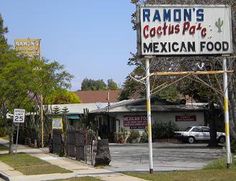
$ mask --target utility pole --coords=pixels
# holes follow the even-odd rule
[[[147,114],[148,131],[148,137],[149,153],[149,171],[151,175],[153,172],[153,155],[152,138],[152,130],[151,113],[151,103],[150,86],[150,64],[149,62],[150,60],[147,56],[146,61],[146,98]]]

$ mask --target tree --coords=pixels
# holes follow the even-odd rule
[[[122,100],[133,98],[137,98],[141,97],[145,95],[145,83],[143,82],[139,82],[134,79],[130,76],[127,76],[123,86],[122,89],[121,93],[119,97],[120,102]],[[133,53],[133,57],[129,59],[128,65],[132,65],[136,66],[131,75],[139,77],[144,76],[144,70],[142,65],[138,64],[134,57],[136,56]]]
[[[37,109],[40,102],[39,95],[43,95],[46,100],[47,96],[56,89],[66,87],[70,84],[69,83],[70,75],[62,70],[58,63],[55,62],[51,63],[47,63],[43,61],[39,60],[30,60],[20,58],[15,54],[12,53],[8,63],[2,69],[0,76],[0,83],[1,106],[2,104],[1,111],[4,117],[7,112],[12,113],[14,108],[24,108],[28,112],[33,111],[35,107]],[[12,133],[11,125],[12,124],[8,125],[9,129],[9,135],[11,139]],[[7,125],[9,123],[5,116],[4,121]]]
[[[5,33],[9,32],[8,31],[7,27],[4,27],[4,22],[2,17],[0,13],[0,54],[2,54],[8,47],[7,41],[5,37]]]
[[[125,81],[120,95],[119,98],[120,101],[129,99],[134,97],[137,98],[141,97],[144,93],[145,89],[144,85],[139,83],[140,82],[135,81],[128,76]]]
[[[16,108],[26,108],[30,107],[30,101],[27,95],[27,91],[25,90],[26,86],[26,84],[30,82],[32,80],[28,77],[26,77],[28,66],[25,62],[21,63],[18,57],[12,52],[9,51],[4,53],[4,57],[9,59],[9,63],[4,62],[6,59],[2,61],[0,57],[0,61],[3,66],[1,67],[0,78],[0,91],[1,99],[0,97],[1,109],[1,115],[2,121],[9,135],[10,140],[10,144],[9,151],[12,152],[11,146],[12,140],[12,136],[14,127],[12,121],[13,120],[8,120],[6,116],[7,113],[13,113],[13,109]]]
[[[94,80],[86,78],[82,81],[81,90],[87,91],[85,90],[104,90],[106,89],[106,85],[102,79],[98,80]]]
[[[67,91],[68,90],[62,89],[58,89],[60,90],[55,90],[45,99],[45,103],[48,104],[63,104],[76,103],[80,103],[80,99],[79,98],[75,93]]]
[[[118,88],[118,87],[117,83],[112,80],[114,79],[108,79],[107,82],[107,88],[110,90],[117,90]]]
[[[90,90],[106,90],[108,89],[113,90],[117,90],[118,88],[117,84],[111,79],[108,79],[107,84],[106,86],[106,84],[102,79],[98,80],[96,80],[85,78],[82,82],[81,86],[81,90],[85,91]]]
[[[66,88],[70,88],[70,81],[72,76],[64,70],[63,66],[56,62],[50,62],[44,59],[40,60],[36,59],[29,59],[26,57],[18,55],[17,52],[10,48],[7,44],[4,35],[7,29],[3,27],[3,21],[0,17],[0,47],[4,49],[0,49],[0,113],[0,120],[6,129],[9,135],[10,143],[9,152],[12,153],[12,142],[14,127],[12,120],[7,118],[7,113],[13,113],[14,108],[24,108],[28,112],[33,111],[37,111],[40,102],[39,95],[42,95],[46,99],[54,90]]]

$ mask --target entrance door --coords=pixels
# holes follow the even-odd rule
[[[106,115],[98,117],[98,133],[102,140],[103,139],[108,139],[110,143],[111,142],[114,142],[114,134],[116,131],[116,123],[115,118],[109,115]]]

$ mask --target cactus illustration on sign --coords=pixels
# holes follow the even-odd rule
[[[222,31],[222,29],[221,29],[223,25],[223,20],[220,19],[222,18],[217,18],[219,19],[215,22],[215,26],[218,28],[218,32],[221,33]]]

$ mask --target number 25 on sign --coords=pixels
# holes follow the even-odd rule
[[[14,113],[13,122],[16,123],[24,123],[25,117],[25,109],[14,109]]]

